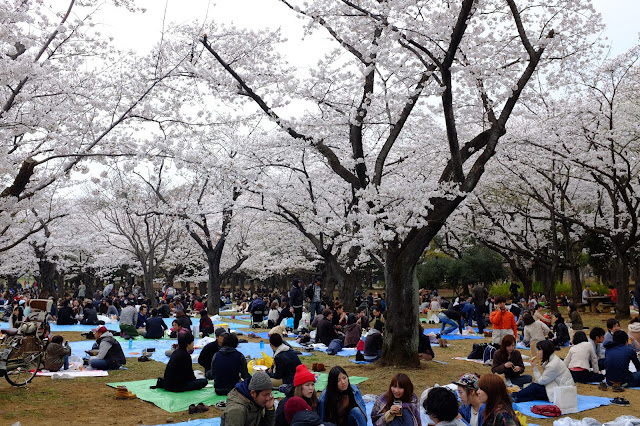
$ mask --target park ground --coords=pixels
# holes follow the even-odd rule
[[[106,385],[107,383],[155,378],[163,375],[165,365],[155,361],[140,363],[134,358],[127,358],[128,370],[110,371],[108,377],[81,378],[70,380],[53,380],[48,377],[37,377],[26,387],[18,388],[10,386],[5,380],[0,381],[0,424],[10,425],[18,421],[23,425],[97,424],[102,425],[151,425],[182,422],[192,419],[219,417],[222,412],[212,406],[207,413],[189,415],[187,411],[176,413],[168,413],[152,404],[141,400],[115,400],[115,389]],[[453,360],[456,356],[465,357],[479,340],[451,340],[448,348],[433,347],[437,360],[448,363],[423,362],[420,368],[410,369],[353,364],[347,358],[315,352],[309,357],[301,357],[302,362],[310,368],[313,363],[322,362],[328,367],[341,364],[350,375],[370,378],[359,385],[363,394],[380,394],[386,390],[393,375],[399,372],[408,374],[418,395],[425,389],[436,384],[446,384],[458,378],[465,372],[490,373],[490,367],[465,361]],[[578,384],[578,393],[606,397],[623,396],[630,401],[631,407],[605,406],[568,416],[577,419],[588,417],[594,418],[602,423],[613,420],[622,415],[637,415],[640,404],[640,390],[628,390],[621,394],[613,394],[611,390],[601,392],[596,386]],[[582,313],[585,326],[590,328],[598,326],[606,329],[605,322],[610,315]],[[83,340],[79,332],[58,333],[70,341]],[[545,426],[552,426],[553,419],[530,419],[529,422]],[[568,348],[564,348],[558,353],[562,358],[567,354]],[[622,321],[622,326],[625,331],[629,321]],[[201,369],[200,365],[194,364],[194,369]],[[261,339],[248,339],[255,342]]]

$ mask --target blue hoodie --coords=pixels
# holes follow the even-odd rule
[[[628,383],[632,375],[628,368],[630,360],[632,362],[638,371],[640,371],[640,362],[634,349],[626,345],[611,341],[604,345],[606,349],[605,363],[606,379],[610,382]]]
[[[471,413],[471,408],[472,408],[471,404],[461,404],[459,411],[465,423],[470,425]],[[482,426],[485,406],[485,404],[482,404],[479,409],[478,420],[478,426]]]

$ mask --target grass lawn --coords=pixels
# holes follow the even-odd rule
[[[127,358],[128,370],[110,371],[108,377],[79,378],[71,380],[53,380],[48,377],[36,377],[28,387],[16,388],[9,385],[4,379],[0,379],[0,423],[9,425],[18,421],[23,425],[89,424],[112,425],[157,424],[186,421],[190,419],[216,417],[222,413],[213,406],[207,413],[190,415],[187,411],[178,413],[168,413],[150,403],[139,400],[115,400],[115,389],[108,387],[105,383],[156,378],[163,375],[165,364],[153,361],[140,364],[135,358]],[[341,364],[350,375],[370,377],[359,386],[363,394],[380,394],[386,390],[391,377],[398,372],[404,372],[411,377],[417,394],[436,383],[445,384],[457,379],[465,372],[490,373],[490,367],[452,359],[458,356],[464,357],[470,352],[473,344],[482,340],[456,340],[449,342],[449,348],[434,347],[436,359],[448,363],[422,362],[421,368],[411,370],[388,367],[380,367],[375,364],[365,365],[352,364],[346,357],[332,356],[316,352],[310,357],[301,357],[302,362],[310,368],[314,362],[323,362],[328,368]],[[578,393],[607,397],[622,396],[630,401],[631,407],[607,406],[571,415],[575,420],[590,416],[603,423],[624,415],[637,415],[640,404],[640,390],[628,390],[621,394],[599,391],[596,386],[578,384]],[[597,326],[604,328],[608,314],[582,314],[585,325],[590,328]],[[535,418],[528,421],[544,426],[552,426],[553,420]],[[82,340],[80,333],[61,333],[69,341]],[[567,354],[568,348],[564,348],[558,353],[562,358]],[[194,369],[201,369],[200,365],[194,364]],[[627,323],[623,322],[623,329],[627,330]]]

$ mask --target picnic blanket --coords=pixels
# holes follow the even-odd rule
[[[49,377],[54,375],[65,374],[69,375],[73,378],[82,377],[99,377],[108,376],[108,372],[101,370],[62,370],[57,372],[43,371],[38,371],[35,376],[42,376]]]
[[[149,389],[156,384],[157,378],[137,381],[109,383],[107,385],[114,388],[118,386],[126,386],[128,390],[136,394],[139,399],[149,402],[170,413],[178,412],[188,410],[190,404],[197,404],[201,402],[209,407],[220,401],[226,401],[226,396],[219,396],[213,390],[213,384],[212,380],[204,389],[185,392],[170,392],[163,389]],[[286,395],[274,390],[273,395],[277,398],[282,398]]]
[[[150,339],[138,338],[132,340],[132,347],[129,349],[129,341],[118,337],[116,339],[120,344],[123,350],[125,357],[137,357],[141,356],[143,351],[148,348],[155,348],[155,352],[152,353],[150,358],[155,361],[167,364],[170,358],[165,355],[165,351],[171,349],[172,344],[176,343],[177,339]],[[266,344],[264,349],[261,350],[258,342],[248,342],[246,343],[240,343],[236,349],[246,356],[248,355],[252,358],[262,358],[262,351],[271,356],[273,351]],[[85,351],[90,350],[95,342],[94,340],[84,340],[86,341],[71,342],[69,343],[72,350],[72,354],[83,358],[87,357]],[[202,350],[202,347],[197,347],[191,355],[193,362],[197,362],[198,357]],[[301,356],[309,356],[312,354],[307,352],[302,352]]]
[[[578,407],[578,412],[580,412],[599,407],[600,406],[610,405],[611,398],[586,395],[577,395]],[[542,418],[546,418],[548,417],[533,413],[530,409],[535,405],[547,405],[551,403],[548,401],[530,401],[528,402],[519,402],[513,404],[514,410],[518,410],[527,417]]]
[[[184,422],[163,424],[155,426],[220,426],[221,420],[219,416],[214,418],[198,419]]]
[[[484,336],[479,334],[474,334],[464,335],[460,334],[458,330],[457,330],[449,334],[441,334],[441,337],[448,340],[476,339],[484,339]],[[425,329],[424,332],[425,335],[434,334],[439,334],[441,330],[440,328],[432,328],[428,329]]]

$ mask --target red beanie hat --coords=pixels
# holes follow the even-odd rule
[[[311,408],[304,399],[300,397],[295,396],[290,398],[286,401],[284,407],[285,418],[287,423],[291,423],[293,416],[297,413],[301,411],[311,411]]]
[[[296,387],[308,382],[315,382],[316,380],[315,375],[309,371],[307,367],[303,364],[301,364],[296,367],[296,370],[293,383]]]

